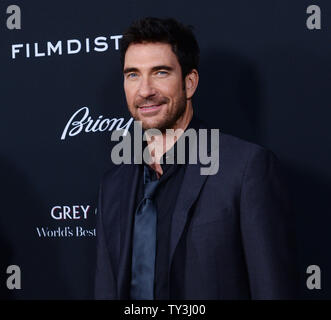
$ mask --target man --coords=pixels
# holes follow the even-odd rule
[[[121,49],[125,91],[128,108],[133,117],[140,121],[145,132],[154,127],[162,132],[146,143],[153,163],[125,164],[115,167],[104,175],[100,190],[97,230],[97,260],[95,294],[96,299],[286,299],[295,298],[296,274],[293,250],[293,228],[286,198],[283,193],[278,164],[274,155],[261,147],[222,133],[219,137],[219,169],[215,174],[201,175],[201,163],[167,164],[165,160],[176,151],[178,142],[166,143],[166,129],[197,130],[207,127],[193,115],[192,98],[197,87],[199,79],[198,71],[199,47],[190,29],[172,19],[145,18],[133,24],[123,36]],[[184,151],[191,150],[187,142]]]

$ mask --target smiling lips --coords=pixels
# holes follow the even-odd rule
[[[140,111],[144,113],[149,112],[151,112],[157,110],[161,108],[162,104],[158,104],[160,105],[146,105],[140,106],[138,107]]]

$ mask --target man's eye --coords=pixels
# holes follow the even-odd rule
[[[134,78],[138,75],[135,73],[131,73],[126,76],[129,78]]]
[[[158,71],[157,74],[160,75],[165,75],[169,73],[165,71],[164,71]]]

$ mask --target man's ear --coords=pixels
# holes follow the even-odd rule
[[[195,92],[198,85],[199,79],[199,75],[197,70],[195,69],[193,69],[185,78],[186,97],[187,99],[191,99]]]

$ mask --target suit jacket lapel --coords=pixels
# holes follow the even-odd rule
[[[201,190],[208,176],[209,175],[201,175],[200,169],[204,166],[198,160],[198,164],[187,164],[183,181],[177,199],[172,219],[169,255],[168,276],[168,280],[170,280],[170,270],[174,253],[180,238],[183,232],[188,219],[188,214],[190,209],[198,197]],[[201,121],[194,117],[194,122],[193,126],[196,130],[201,129],[208,129]],[[197,155],[199,155],[199,146],[198,144],[199,138],[197,130],[197,139],[189,148],[197,148]],[[208,140],[207,147],[207,153],[209,157],[211,153],[211,147],[210,140]],[[212,168],[208,169],[212,171]]]
[[[178,197],[172,219],[171,229],[170,246],[169,255],[168,278],[170,274],[170,270],[174,253],[179,240],[186,224],[188,216],[189,211],[194,202],[198,197],[200,191],[207,177],[206,175],[200,175],[200,165],[187,165],[186,171]]]
[[[117,282],[119,299],[129,299],[131,264],[131,250],[133,219],[135,211],[135,206],[137,187],[139,180],[139,165],[125,165],[127,169],[122,178],[123,184],[123,191],[120,197],[121,204],[120,219],[120,257]]]

